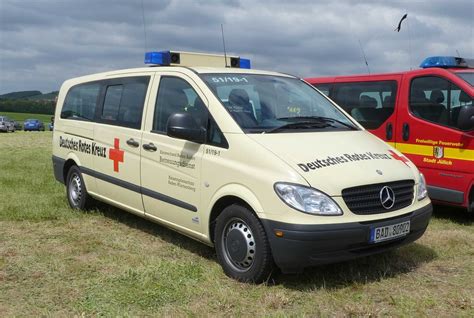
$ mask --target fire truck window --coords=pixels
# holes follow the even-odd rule
[[[458,87],[447,80],[437,77],[423,77],[412,79],[410,94],[410,111],[416,116],[427,121],[454,128],[458,128],[457,123],[458,118],[461,107],[473,107],[472,98]]]
[[[348,112],[355,119],[367,129],[378,129],[394,112],[397,83],[394,81],[377,81],[375,82],[364,82],[342,83],[334,84],[333,92],[331,96],[334,101]]]
[[[324,94],[324,95],[329,96],[331,85],[329,84],[314,84],[314,86]]]

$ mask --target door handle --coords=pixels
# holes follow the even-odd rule
[[[134,140],[135,139],[131,138],[126,141],[126,142],[129,146],[134,147],[135,147],[135,148],[139,146],[139,142]]]
[[[408,123],[403,123],[402,136],[402,137],[404,141],[408,141],[410,132],[409,125]]]
[[[149,144],[143,144],[143,148],[148,151],[154,152],[157,151],[157,147],[152,143],[147,143]]]
[[[393,136],[393,127],[392,123],[388,123],[386,126],[386,138],[387,140],[391,140]]]

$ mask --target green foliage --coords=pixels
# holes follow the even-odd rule
[[[33,90],[35,91],[25,91],[13,92],[1,95],[0,94],[0,99],[22,99],[32,97],[36,95],[41,95],[43,94],[39,91]]]
[[[18,99],[9,99],[7,100],[0,100],[0,112],[14,112],[27,113],[42,114],[46,114],[53,115],[55,108],[55,102],[51,101],[41,101]]]
[[[36,95],[29,97],[28,96],[28,100],[35,100],[39,101],[46,100],[53,101],[57,97],[59,92],[58,91],[54,91],[49,93],[44,94]]]

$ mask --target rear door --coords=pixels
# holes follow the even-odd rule
[[[331,91],[331,98],[345,110],[365,128],[383,140],[394,145],[394,137],[396,133],[396,126],[397,118],[395,110],[397,100],[398,88],[401,76],[395,75],[388,77],[380,78],[376,80],[373,79],[365,81],[347,81],[341,82],[342,79],[336,80]]]
[[[141,127],[148,86],[152,77],[144,75],[138,76],[112,79],[103,82],[101,100],[96,115],[97,123],[94,128],[94,143],[92,149],[94,157],[94,171],[87,171],[96,177],[97,187],[97,194],[138,214],[143,214],[143,205],[141,197],[140,159],[142,135]]]
[[[396,147],[410,158],[425,175],[429,186],[432,199],[461,204],[466,199],[464,195],[472,181],[474,158],[473,131],[463,131],[457,127],[457,118],[461,106],[473,107],[472,102],[473,88],[463,83],[449,71],[434,69],[427,73],[407,73],[403,83],[403,89],[400,98],[401,103],[397,113],[399,118],[396,137]]]

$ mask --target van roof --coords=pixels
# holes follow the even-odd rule
[[[398,72],[385,73],[367,74],[360,74],[337,76],[321,77],[317,77],[305,78],[306,81],[311,82],[316,82],[321,83],[332,82],[336,80],[340,81],[343,80],[366,79],[371,78],[369,79],[385,78],[393,76],[399,76],[407,74],[413,74],[417,75],[432,74],[434,69],[443,72],[459,73],[460,72],[464,73],[467,72],[474,72],[474,69],[468,68],[426,68],[424,69],[420,69]]]
[[[241,74],[252,74],[267,75],[291,77],[296,77],[289,74],[251,69],[233,68],[211,67],[196,67],[174,66],[150,66],[146,67],[141,67],[124,69],[104,72],[85,75],[69,79],[67,82],[76,82],[100,80],[109,77],[132,75],[137,74],[173,71],[180,71],[184,73],[189,72],[200,74],[207,74],[220,73],[224,74],[228,73]]]

